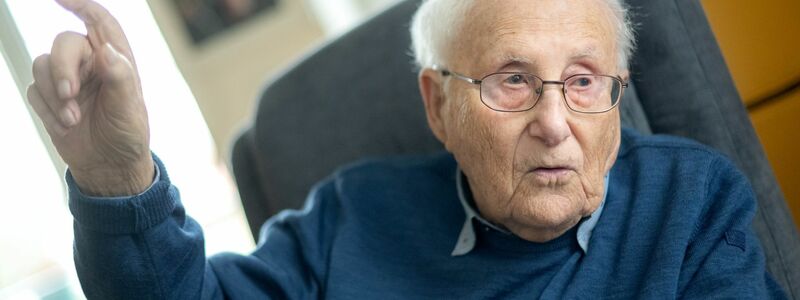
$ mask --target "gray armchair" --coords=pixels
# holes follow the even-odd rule
[[[443,147],[428,129],[410,54],[408,24],[419,1],[409,0],[400,3],[305,57],[265,86],[253,123],[245,129],[235,142],[232,156],[234,172],[249,224],[255,237],[266,218],[283,209],[301,207],[310,187],[341,165],[364,157],[439,151]],[[629,0],[638,26],[638,47],[632,61],[632,88],[627,90],[620,106],[623,124],[645,133],[671,134],[692,138],[715,148],[729,156],[750,179],[758,198],[758,211],[753,226],[764,247],[769,271],[793,299],[800,299],[800,241],[786,204],[730,76],[700,4],[697,0],[675,0],[663,1]]]

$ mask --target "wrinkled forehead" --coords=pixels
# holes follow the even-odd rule
[[[467,12],[461,26],[455,30],[453,47],[448,48],[449,61],[477,72],[487,71],[486,69],[505,61],[519,61],[535,65],[551,61],[556,57],[560,57],[593,60],[596,64],[611,68],[615,66],[617,53],[612,14],[608,5],[602,0],[477,0]]]

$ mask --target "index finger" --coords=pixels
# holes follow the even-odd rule
[[[110,43],[129,58],[133,62],[132,54],[123,30],[117,21],[108,11],[105,7],[92,0],[56,0],[57,3],[74,14],[83,21],[87,29],[87,35],[91,43],[94,48],[101,47],[106,43]]]

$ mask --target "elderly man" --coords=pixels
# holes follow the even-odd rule
[[[419,84],[431,129],[448,151],[434,156],[366,161],[342,169],[313,188],[303,210],[283,212],[266,223],[258,248],[249,256],[226,254],[205,259],[200,226],[185,214],[175,187],[171,185],[164,164],[149,152],[147,116],[132,53],[118,24],[101,6],[89,0],[59,0],[62,5],[85,21],[89,34],[64,33],[55,40],[51,54],[36,58],[29,99],[69,167],[70,207],[75,218],[75,263],[86,295],[93,298],[344,298],[348,299],[403,298],[751,298],[784,297],[764,268],[764,256],[750,226],[755,207],[754,197],[745,178],[724,157],[696,143],[672,137],[644,137],[621,127],[617,105],[627,85],[627,61],[633,47],[633,36],[624,8],[618,0],[522,1],[427,0],[419,7],[411,28],[417,61],[420,65]]]

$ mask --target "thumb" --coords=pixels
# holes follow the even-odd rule
[[[109,43],[105,43],[99,50],[99,59],[94,60],[96,61],[98,74],[102,79],[103,83],[108,85],[111,90],[122,93],[134,93],[138,94],[137,90],[138,84],[136,71],[133,65],[129,59],[123,55]]]

